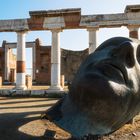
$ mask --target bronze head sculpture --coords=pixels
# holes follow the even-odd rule
[[[104,42],[96,49],[94,53],[90,54],[86,59],[81,65],[74,79],[70,88],[69,94],[62,99],[51,108],[46,113],[48,119],[54,122],[59,126],[69,132],[76,137],[81,137],[88,134],[95,135],[103,135],[111,133],[118,129],[130,120],[139,113],[140,109],[140,42],[137,40],[128,38],[120,37],[114,37]]]

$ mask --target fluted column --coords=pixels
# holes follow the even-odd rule
[[[97,28],[90,28],[86,30],[89,32],[89,54],[90,54],[95,51],[95,50],[97,46],[96,33],[96,31],[99,29]]]
[[[60,84],[60,71],[61,73],[60,67],[61,57],[60,42],[60,31],[62,30],[52,30],[52,40],[51,55],[51,85],[49,89],[49,91],[57,91],[55,92],[63,90]]]
[[[16,89],[18,90],[22,90],[26,89],[25,80],[25,59],[26,61],[25,56],[26,56],[25,51],[26,47],[25,49],[25,38],[26,32],[17,32],[17,64],[16,68],[17,66],[16,70],[17,74],[16,72]]]
[[[129,37],[138,39],[139,38],[138,33],[139,27],[138,26],[134,26],[130,25],[126,27],[129,29]]]
[[[131,25],[127,26],[127,27],[129,31],[129,36],[130,38],[134,38],[139,39],[138,33],[139,27],[138,26]],[[133,124],[134,123],[134,119],[132,118],[133,119],[129,120],[130,121],[126,123],[128,124]]]

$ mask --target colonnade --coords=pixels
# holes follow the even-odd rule
[[[17,32],[17,44],[16,49],[17,47],[17,53],[16,68],[16,89],[18,90],[22,90],[26,89],[25,78],[26,66],[25,68],[26,56],[26,40],[25,42],[26,32],[24,31],[19,31],[21,32]],[[5,47],[5,76],[4,74],[5,81],[9,81],[9,75],[10,73],[9,60],[10,62],[9,57],[10,53],[9,55],[10,48],[9,47]]]
[[[52,39],[51,58],[51,85],[48,91],[61,91],[63,90],[60,84],[60,75],[61,71],[60,69],[61,63],[60,65],[61,59],[60,40],[60,32],[63,30],[58,29],[54,29],[50,32],[52,32]],[[22,90],[26,89],[25,80],[25,73],[26,65],[25,67],[26,57],[26,52],[25,54],[26,44],[25,37],[27,32],[21,31],[22,32],[17,32],[17,60],[16,79],[16,89],[18,90]],[[97,47],[97,43],[96,34],[99,28],[87,28],[88,33],[89,37],[89,54],[93,52],[96,48]],[[9,61],[9,49],[7,48],[5,48],[5,66],[6,70],[5,79],[7,79],[8,81],[9,65],[8,67]],[[133,26],[128,26],[129,33],[129,37],[136,38],[138,39],[138,31],[139,27]],[[33,48],[33,58],[35,58],[35,48]],[[33,66],[35,66],[35,62],[33,62]],[[33,80],[35,76],[36,75],[33,75]],[[34,61],[36,60],[34,59],[33,59]],[[34,69],[35,71],[35,68]]]

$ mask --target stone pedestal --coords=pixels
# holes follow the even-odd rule
[[[26,75],[26,85],[27,89],[31,89],[32,87],[32,77],[30,75]]]
[[[61,85],[63,89],[65,86],[65,76],[63,75],[61,75]]]

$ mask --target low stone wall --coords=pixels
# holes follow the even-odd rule
[[[25,97],[23,96],[28,97],[45,97],[56,98],[60,98],[66,95],[68,93],[66,91],[62,91],[55,93],[50,93],[46,90],[20,90],[10,89],[12,90],[2,89],[4,90],[0,90],[0,96],[10,96],[10,97],[14,96],[18,96],[23,97],[21,96]]]

